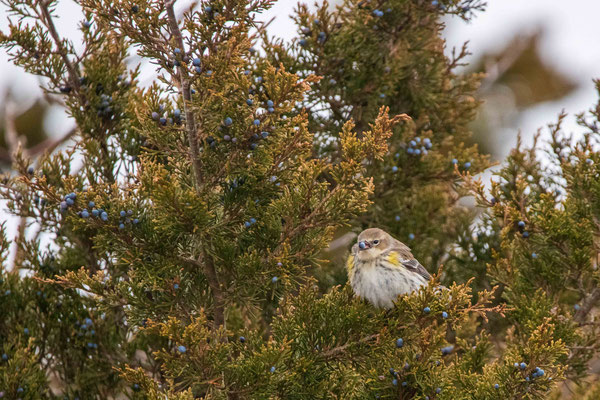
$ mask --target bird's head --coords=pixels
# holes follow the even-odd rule
[[[393,239],[388,233],[378,228],[371,228],[365,230],[359,234],[357,241],[357,256],[360,261],[368,261],[377,257],[389,248]]]

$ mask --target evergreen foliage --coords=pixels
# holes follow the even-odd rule
[[[14,156],[15,173],[6,175],[0,190],[10,212],[22,219],[14,260],[9,260],[5,224],[0,232],[1,281],[0,286],[0,391],[5,398],[260,399],[272,398],[549,399],[562,380],[581,382],[599,345],[594,313],[600,300],[597,266],[600,202],[598,142],[600,105],[577,118],[586,133],[580,139],[561,133],[560,122],[550,127],[552,142],[526,149],[519,145],[496,174],[490,190],[472,176],[490,167],[489,159],[470,143],[469,125],[479,105],[474,96],[480,76],[455,72],[467,50],[446,58],[439,19],[445,13],[468,19],[484,5],[476,1],[346,0],[334,8],[325,3],[312,11],[300,4],[295,17],[299,37],[289,44],[267,36],[257,17],[274,3],[269,0],[214,0],[192,5],[179,16],[172,1],[81,0],[83,51],[57,32],[53,2],[2,0],[11,9],[11,28],[0,36],[0,43],[15,64],[42,78],[46,93],[60,98],[77,128],[76,139],[65,148],[32,160],[20,149]],[[341,263],[323,261],[324,252],[336,234],[378,225],[406,243],[435,276],[430,286],[400,299],[392,311],[377,310],[352,295]],[[131,50],[157,66],[157,81],[144,86],[126,58]],[[481,212],[459,205],[466,196],[475,196]],[[598,386],[581,386],[581,397],[593,399]]]

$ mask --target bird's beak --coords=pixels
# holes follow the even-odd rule
[[[360,250],[365,250],[371,248],[371,246],[370,242],[366,241],[361,241],[358,243]]]

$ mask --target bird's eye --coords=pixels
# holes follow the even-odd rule
[[[380,241],[376,239],[376,240],[373,241],[374,246],[375,245],[378,245]]]

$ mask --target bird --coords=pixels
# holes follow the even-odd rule
[[[429,283],[431,276],[425,268],[416,260],[411,252],[410,248],[380,228],[369,228],[360,233],[347,260],[346,265],[350,284],[356,296],[365,299],[375,307],[388,309],[392,308],[399,295],[408,294],[418,290],[421,286],[425,286]]]

